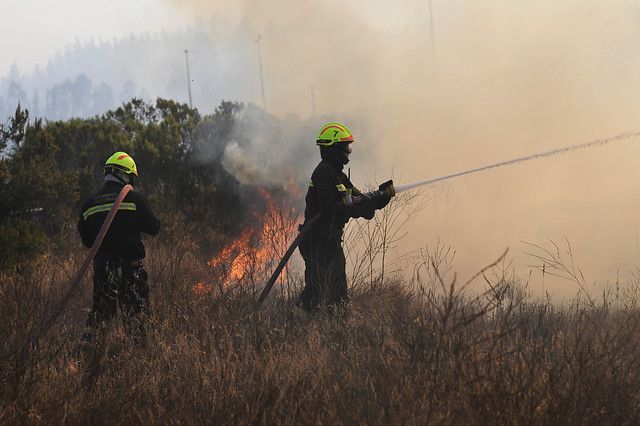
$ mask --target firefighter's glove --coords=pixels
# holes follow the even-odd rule
[[[374,203],[376,209],[381,209],[385,207],[389,203],[391,199],[395,194],[395,190],[393,186],[393,182],[394,181],[390,180],[380,185],[378,190],[372,193],[371,197]]]

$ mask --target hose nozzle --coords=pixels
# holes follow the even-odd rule
[[[392,197],[396,195],[396,191],[394,186],[393,184],[393,180],[389,180],[379,185],[378,191],[374,191],[377,192],[382,192],[386,193],[389,197]]]

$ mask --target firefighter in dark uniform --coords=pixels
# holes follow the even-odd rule
[[[141,234],[157,235],[160,228],[160,222],[147,200],[141,193],[131,190],[124,198],[93,260],[94,277],[93,302],[82,337],[83,340],[92,340],[109,319],[114,317],[118,307],[125,325],[131,333],[144,333],[139,314],[148,312],[149,306],[149,289],[147,272],[143,268],[143,258],[145,258],[145,248],[141,240]],[[129,155],[123,152],[116,152],[106,162],[104,168],[105,179],[104,187],[83,205],[77,227],[83,243],[88,248],[92,247],[105,219],[119,194],[126,184],[133,185],[138,174],[135,162]]]
[[[375,210],[385,207],[394,193],[392,180],[382,184],[375,193],[364,194],[354,187],[342,169],[348,163],[354,138],[347,127],[338,123],[329,123],[320,130],[316,143],[320,148],[321,161],[313,172],[305,200],[305,221],[300,227],[312,226],[298,246],[305,263],[305,286],[293,311],[295,316],[305,318],[321,304],[338,305],[348,300],[347,290],[346,263],[342,243],[343,229],[349,219],[362,217],[368,220],[373,219]],[[320,213],[320,220],[310,225],[310,220]]]

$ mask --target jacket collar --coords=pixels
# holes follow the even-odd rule
[[[344,167],[344,164],[337,160],[332,158],[323,158],[323,162],[324,161],[328,163],[332,166],[332,168],[339,172],[343,171]]]

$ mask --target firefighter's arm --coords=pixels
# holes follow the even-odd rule
[[[336,185],[331,181],[327,181],[319,178],[314,184],[318,198],[317,197],[319,208],[324,217],[330,217],[333,215],[340,217],[344,217],[348,211],[348,206],[341,202],[336,203]]]
[[[345,197],[344,203],[350,207],[355,207],[362,205],[372,204],[375,209],[382,209],[387,205],[395,194],[395,190],[393,186],[393,181],[390,180],[380,185],[378,190],[366,193],[363,193],[354,187],[353,190],[353,196]]]
[[[373,219],[376,208],[372,200],[367,199],[363,199],[357,204],[351,206],[348,211],[350,216],[354,218],[362,217],[368,220]]]
[[[160,221],[152,209],[147,199],[140,193],[135,193],[130,194],[135,197],[136,208],[139,212],[140,216],[141,231],[146,234],[151,235],[157,235],[159,231],[161,225]]]
[[[348,208],[349,217],[357,218],[362,217],[369,220],[373,218],[376,209],[374,203],[369,197],[354,186],[352,189],[352,195],[345,196],[342,201]]]
[[[83,211],[80,213],[77,228],[81,238],[83,245],[88,248],[92,247],[95,237],[90,235],[89,231],[88,226],[83,216],[84,209],[83,207]]]

